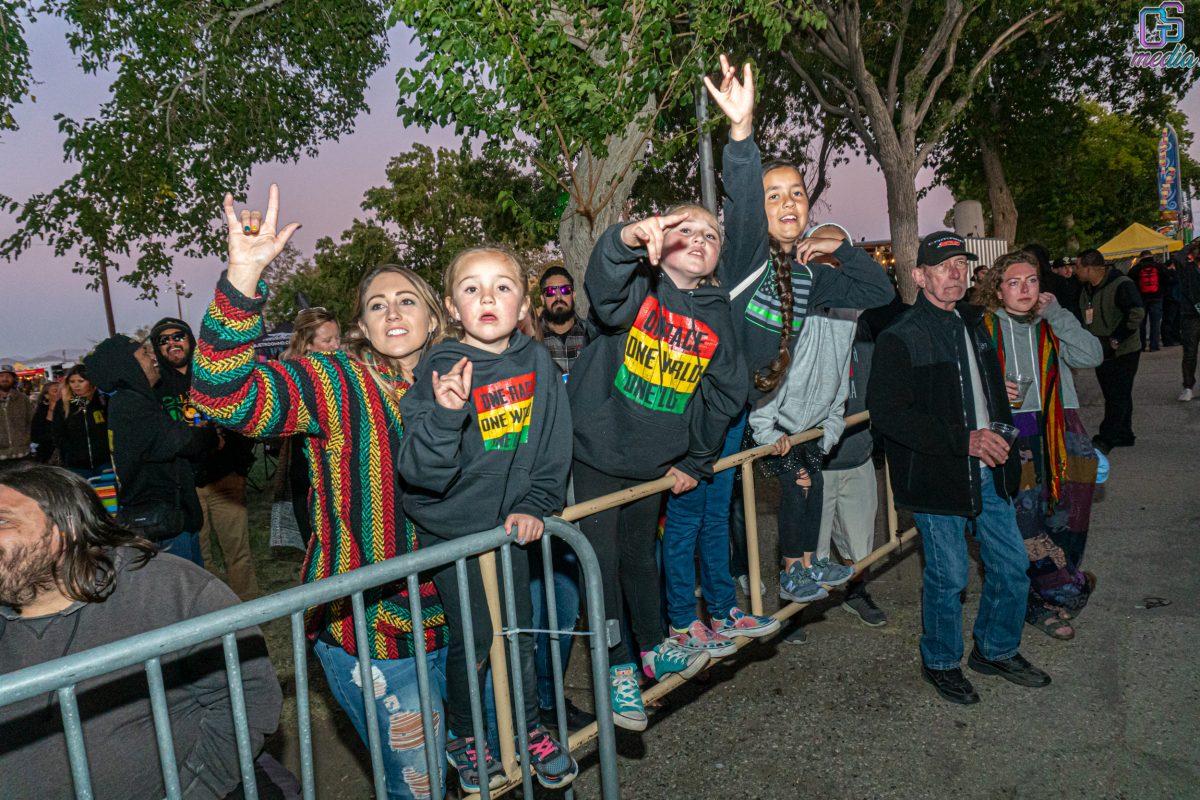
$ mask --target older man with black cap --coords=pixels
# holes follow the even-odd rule
[[[922,239],[913,278],[920,290],[913,307],[881,334],[877,342],[867,401],[875,428],[883,435],[896,504],[914,512],[925,555],[922,598],[923,632],[920,644],[924,676],[947,701],[963,704],[977,703],[980,697],[959,668],[963,652],[961,591],[967,586],[970,565],[964,533],[970,527],[979,543],[986,570],[968,665],[976,672],[999,676],[1021,686],[1038,687],[1051,683],[1048,675],[1027,662],[1019,653],[1028,589],[1028,560],[1012,502],[1018,491],[1020,465],[1005,433],[1014,434],[1009,402],[1017,387],[1005,382],[996,351],[983,330],[981,309],[962,302],[967,286],[968,262],[976,260],[961,237],[943,230]]]

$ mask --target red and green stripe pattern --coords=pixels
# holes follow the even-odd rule
[[[252,347],[265,331],[262,313],[267,287],[260,283],[258,298],[245,298],[222,276],[203,321],[193,363],[192,402],[219,424],[255,437],[305,436],[312,491],[309,501],[313,535],[303,569],[305,584],[418,549],[415,531],[402,512],[393,458],[403,432],[397,399],[381,390],[364,364],[343,352],[310,355],[302,359],[259,363]],[[370,654],[373,658],[390,659],[414,656],[407,590],[398,584],[365,592]],[[349,598],[308,610],[309,635],[316,636],[322,629],[351,655],[357,652]],[[445,615],[433,583],[425,582],[420,586],[427,651],[446,645]],[[408,387],[397,382],[397,396]]]

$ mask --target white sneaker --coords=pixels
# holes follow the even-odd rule
[[[737,584],[742,594],[748,598],[750,593],[750,587],[748,575],[739,575],[736,579]],[[760,596],[765,597],[766,593],[765,584],[764,586],[760,580]]]
[[[1193,398],[1193,390],[1190,388],[1184,388],[1181,392],[1177,398],[1179,402],[1190,402]]]

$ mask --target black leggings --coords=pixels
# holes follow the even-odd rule
[[[432,577],[441,598],[450,639],[447,650],[445,711],[449,730],[461,737],[474,736],[470,701],[467,656],[463,634],[463,620],[460,609],[460,595],[455,566],[453,562],[439,569]],[[479,690],[484,691],[488,665],[487,660],[494,633],[482,581],[478,558],[471,558],[465,561],[469,594]],[[524,713],[527,727],[538,722],[537,680],[534,656],[534,638],[532,634],[522,634],[518,637],[520,653]],[[527,550],[514,544],[511,548],[517,626],[523,629],[532,628],[532,611]],[[501,557],[497,551],[496,562],[500,588],[501,618],[507,627],[512,624],[507,618],[504,596],[504,578]],[[481,696],[481,709],[485,731],[488,724]],[[508,656],[508,644],[505,640],[505,655]]]
[[[819,472],[809,472],[813,484],[807,490],[796,484],[796,473],[787,473],[779,476],[781,498],[778,519],[780,553],[783,558],[801,558],[803,553],[816,551],[819,536],[823,501],[823,475]]]
[[[656,558],[656,535],[662,500],[661,495],[656,494],[628,504],[591,515],[580,521],[580,527],[596,553],[602,575],[610,661],[613,665],[627,662],[629,650],[620,641],[623,600],[629,609],[633,634],[642,653],[659,644],[664,637],[659,570]],[[606,475],[579,461],[573,461],[573,475],[576,503],[582,502],[638,485],[644,481]]]

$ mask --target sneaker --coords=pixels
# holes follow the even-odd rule
[[[808,639],[806,631],[804,626],[800,624],[796,624],[793,628],[780,639],[783,643],[791,645],[802,645],[807,643]]]
[[[551,789],[560,788],[571,783],[579,773],[578,764],[568,751],[554,739],[546,728],[540,724],[530,728],[528,737],[529,747],[530,765],[536,775],[538,781],[543,787]]]
[[[861,589],[853,594],[847,594],[840,606],[844,610],[854,615],[865,624],[872,627],[879,627],[887,624],[887,616],[876,604],[866,589]]]
[[[1177,399],[1180,402],[1190,402],[1193,398],[1193,390],[1190,388],[1184,388],[1181,392]]]
[[[740,636],[751,638],[761,638],[773,635],[779,630],[781,624],[779,620],[769,616],[758,616],[745,612],[735,606],[724,620],[714,621],[713,630],[717,633],[729,638]]]
[[[834,587],[842,585],[849,581],[855,574],[855,568],[834,562],[827,558],[819,559],[813,557],[811,566],[807,570],[811,579],[817,583],[829,587]]]
[[[717,659],[731,654],[737,650],[736,643],[724,636],[711,630],[697,619],[685,630],[680,630],[673,628],[670,638],[676,646],[685,651],[705,653],[712,659]]]
[[[802,603],[807,603],[822,599],[828,596],[828,591],[811,578],[798,560],[792,567],[780,573],[780,597],[791,602]]]
[[[446,747],[446,755],[449,765],[456,770],[461,788],[468,793],[478,793],[480,789],[480,775],[477,750],[474,737],[465,737],[448,741]],[[506,779],[502,767],[484,744],[484,767],[488,778],[489,789],[496,789],[503,785]]]
[[[565,702],[566,720],[569,733],[575,733],[596,721],[595,716],[579,708],[568,698],[564,698]],[[552,730],[557,727],[557,711],[553,708],[539,708],[539,718],[544,726]]]
[[[634,731],[644,731],[647,726],[647,718],[638,682],[635,665],[631,663],[610,666],[610,698],[614,723],[619,727]]]
[[[656,680],[661,680],[670,675],[676,675],[685,680],[693,677],[709,663],[711,657],[705,652],[687,651],[677,645],[673,639],[666,639],[651,650],[642,654],[643,669],[648,676]]]
[[[737,585],[744,597],[750,597],[750,584],[748,575],[738,575],[735,580]],[[759,593],[761,597],[766,597],[766,587],[760,580],[759,587]]]

